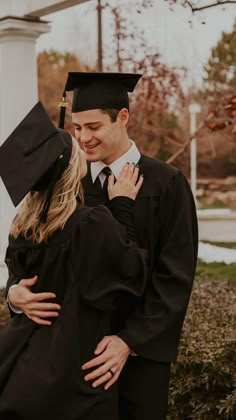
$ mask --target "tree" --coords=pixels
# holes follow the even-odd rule
[[[164,0],[169,2],[170,6],[174,4],[179,4],[183,6],[184,7],[189,7],[193,13],[212,8],[214,8],[217,6],[225,7],[225,5],[231,4],[235,4],[236,0],[217,0],[213,1],[209,0],[208,3],[202,4],[202,0],[193,1],[189,0]]]
[[[57,126],[58,122],[60,109],[58,105],[61,99],[64,89],[68,71],[91,71],[91,68],[81,62],[75,55],[68,52],[62,53],[55,50],[48,51],[45,51],[39,54],[37,62],[38,64],[38,81],[39,99],[41,100],[50,116]],[[70,117],[69,115],[66,120],[66,128],[71,128]]]
[[[119,1],[113,0],[112,2],[108,2],[102,6],[113,16],[112,30],[113,28],[113,36],[106,45],[104,49],[104,61],[107,63],[106,70],[112,71],[141,73],[143,76],[134,92],[130,97],[131,101],[131,116],[129,124],[129,134],[131,138],[134,138],[141,151],[152,157],[158,157],[164,160],[171,156],[182,143],[182,132],[178,125],[177,113],[181,111],[184,101],[184,96],[180,81],[182,76],[185,75],[185,69],[170,68],[163,61],[159,53],[151,47],[139,25],[139,16],[147,12],[153,5],[153,0],[137,0],[134,6],[134,2],[129,0],[121,5]]]
[[[211,55],[205,70],[206,74],[203,96],[207,101],[214,115],[212,119],[208,124],[208,128],[212,131],[221,130],[227,127],[229,127],[228,131],[235,135],[236,129],[236,97],[235,93],[236,85],[236,20],[232,31],[228,33],[223,33],[219,41],[216,46],[212,48]]]
[[[201,103],[203,112],[207,117],[202,119],[201,128],[198,132],[198,173],[205,177],[210,176],[223,177],[235,174],[236,166],[235,141],[236,125],[236,95],[235,93],[236,81],[236,21],[232,31],[228,33],[223,33],[220,39],[212,49],[208,62],[205,68],[204,88],[198,93],[197,101]]]
[[[211,50],[211,56],[206,67],[205,66],[206,75],[205,80],[207,88],[211,91],[218,91],[222,92],[222,90],[228,91],[232,90],[236,88],[236,19],[232,32],[227,33],[223,33],[221,38],[215,47]]]

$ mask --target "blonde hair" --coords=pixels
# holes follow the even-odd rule
[[[72,151],[70,161],[68,166],[63,173],[60,179],[56,182],[47,216],[47,223],[40,223],[40,217],[45,201],[47,195],[47,191],[37,192],[29,192],[23,201],[16,216],[13,221],[10,232],[13,237],[16,238],[20,235],[29,240],[39,243],[47,240],[55,232],[64,228],[65,224],[74,211],[77,205],[77,201],[76,197],[79,196],[81,202],[83,203],[83,192],[81,182],[81,167],[82,169],[80,149],[76,140],[72,136]]]

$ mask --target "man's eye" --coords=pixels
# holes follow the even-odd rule
[[[89,128],[92,130],[96,130],[99,129],[99,126],[93,127],[95,126]]]

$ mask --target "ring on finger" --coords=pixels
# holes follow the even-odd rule
[[[110,372],[112,376],[112,378],[115,374],[116,373],[112,371],[114,370],[110,369],[107,371]]]

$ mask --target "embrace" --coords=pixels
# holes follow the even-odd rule
[[[21,202],[11,227],[5,261],[8,267],[7,299],[12,319],[0,332],[0,419],[8,420],[165,420],[167,415],[169,378],[171,363],[176,361],[181,331],[191,292],[196,267],[198,236],[195,203],[187,180],[179,170],[165,163],[141,154],[133,141],[128,137],[129,103],[128,92],[132,92],[141,76],[127,73],[68,73],[65,91],[73,91],[72,118],[76,138],[63,129],[63,108],[59,128],[54,127],[40,101],[28,114],[0,148],[0,175],[15,206]]]

